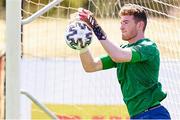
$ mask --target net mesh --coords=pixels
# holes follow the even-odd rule
[[[180,42],[179,40],[180,36],[179,31],[180,33],[180,13],[178,12],[180,8],[180,2],[177,0],[102,0],[87,0],[89,1],[82,0],[78,1],[72,0],[64,0],[64,1],[38,18],[33,22],[23,26],[22,37],[23,35],[22,44],[22,76],[21,74],[22,82],[22,88],[34,95],[43,103],[59,105],[63,104],[75,106],[76,110],[80,108],[83,112],[89,110],[88,107],[78,106],[81,105],[119,105],[123,104],[120,88],[116,76],[116,72],[113,70],[89,74],[85,73],[80,63],[78,52],[68,47],[65,42],[64,37],[64,33],[69,20],[70,14],[76,12],[78,7],[83,7],[92,11],[96,17],[99,23],[107,34],[109,39],[119,44],[125,43],[120,39],[120,19],[118,16],[118,12],[123,5],[127,3],[136,4],[141,6],[146,9],[149,15],[148,24],[146,32],[146,37],[150,38],[156,42],[160,50],[161,56],[161,65],[159,78],[168,94],[168,97],[162,102],[170,111],[172,118],[176,119],[180,118],[179,112],[177,112],[180,105],[180,92],[178,79],[180,65]],[[52,1],[53,0],[24,0],[22,10],[23,19],[27,18]],[[93,41],[89,48],[93,51],[94,56],[98,56],[105,53],[105,52],[94,35]],[[30,115],[31,111],[26,100],[23,100],[23,105],[27,108],[28,112],[22,112],[23,117],[24,116]],[[53,110],[57,114],[61,113],[68,114],[62,106]],[[78,116],[86,115],[86,117],[91,114],[97,117],[97,116],[90,112],[83,113],[79,112]],[[98,114],[107,118],[107,116],[100,112],[102,109],[95,109]],[[127,118],[129,116],[124,112],[123,118]],[[71,109],[71,115],[77,113]],[[36,112],[41,110],[33,109]],[[35,115],[35,119],[39,117]]]

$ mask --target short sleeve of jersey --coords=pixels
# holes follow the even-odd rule
[[[103,66],[103,70],[112,68],[117,66],[115,62],[109,57],[111,56],[105,55],[104,56],[100,56],[101,61]]]
[[[147,42],[143,42],[137,45],[131,47],[132,53],[132,57],[131,62],[134,62],[145,61],[152,58],[157,55],[159,54],[159,52],[156,45],[155,44],[155,43],[149,41]]]

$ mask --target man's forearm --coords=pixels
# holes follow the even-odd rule
[[[81,61],[83,67],[86,72],[93,72],[99,70],[103,69],[102,68],[100,61],[101,60],[95,59],[94,59],[90,51],[88,50],[82,53],[80,53],[80,57]]]
[[[131,49],[129,48],[122,48],[115,44],[110,41],[111,40],[105,39],[107,40],[100,40],[101,45],[102,45],[106,52],[107,52],[114,62],[129,62],[131,60],[132,54]]]

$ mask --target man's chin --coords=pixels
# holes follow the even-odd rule
[[[122,35],[122,40],[126,41],[130,40],[129,39],[123,36]]]

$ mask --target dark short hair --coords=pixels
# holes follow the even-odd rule
[[[147,13],[146,12],[141,6],[133,4],[125,4],[121,9],[119,13],[119,16],[132,15],[134,16],[134,20],[137,22],[142,21],[144,22],[144,30],[145,30],[147,23]]]

